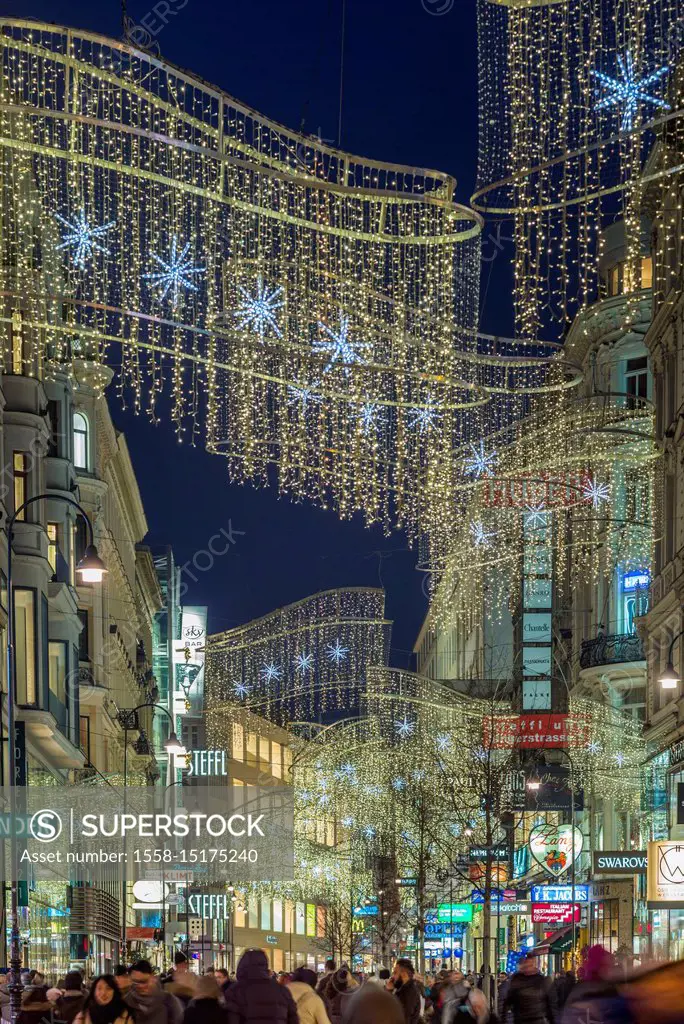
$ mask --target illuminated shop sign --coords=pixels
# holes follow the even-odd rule
[[[210,750],[199,750],[193,751],[190,765],[187,775],[192,776],[210,777],[228,775],[226,752],[225,750],[214,749]]]
[[[638,589],[648,588],[650,584],[650,575],[647,569],[638,569],[627,572],[623,575],[623,592],[631,591]]]

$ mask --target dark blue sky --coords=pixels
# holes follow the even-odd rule
[[[169,420],[156,427],[119,409],[111,399],[115,421],[126,433],[150,525],[149,544],[172,546],[180,563],[192,558],[221,527],[244,531],[226,556],[189,583],[186,601],[210,605],[210,630],[226,628],[323,588],[347,585],[386,585],[388,616],[395,620],[393,662],[404,666],[427,607],[414,557],[401,533],[385,538],[379,530],[365,530],[361,522],[341,523],[334,514],[278,498],[276,492],[230,485],[223,459],[207,455],[202,449],[178,446]],[[477,147],[477,80],[475,0],[347,0],[342,146],[352,152],[387,161],[435,168],[457,176],[459,201],[467,203],[474,181]],[[338,120],[342,0],[245,0],[220,3],[210,0],[168,1],[174,14],[157,36],[163,57],[195,73],[267,115],[295,129],[305,117],[305,130],[336,141]],[[116,0],[5,0],[3,11],[120,37],[121,12]],[[138,23],[153,8],[156,0],[128,0],[128,15]],[[491,323],[485,310],[483,328],[507,330],[506,323]],[[506,289],[505,254],[495,263]],[[502,307],[495,299],[493,277],[486,306]],[[496,251],[489,241],[484,246],[485,259]],[[485,285],[493,264],[483,263]]]

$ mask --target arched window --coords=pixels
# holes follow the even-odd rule
[[[77,469],[89,470],[89,426],[88,421],[84,414],[80,412],[75,412],[73,416],[74,458],[74,464]]]

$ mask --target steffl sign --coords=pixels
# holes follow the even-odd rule
[[[228,771],[226,761],[226,750],[214,749],[212,750],[199,750],[193,751],[191,763],[187,775],[198,777],[207,777],[228,776]]]

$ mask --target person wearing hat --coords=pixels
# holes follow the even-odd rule
[[[545,977],[539,971],[536,957],[529,954],[519,961],[517,971],[511,980],[501,1011],[501,1017],[505,1021],[507,1012],[511,1010],[514,1024],[554,1024],[556,1010],[553,989],[549,978]]]
[[[315,989],[317,979],[315,971],[301,967],[295,970],[288,985],[289,990],[294,1000],[296,1006],[300,1024],[331,1024],[323,1000]]]
[[[352,976],[347,965],[343,964],[335,973],[329,975],[323,986],[319,991],[325,1003],[331,1024],[342,1024],[344,1009],[351,996],[359,986]]]

